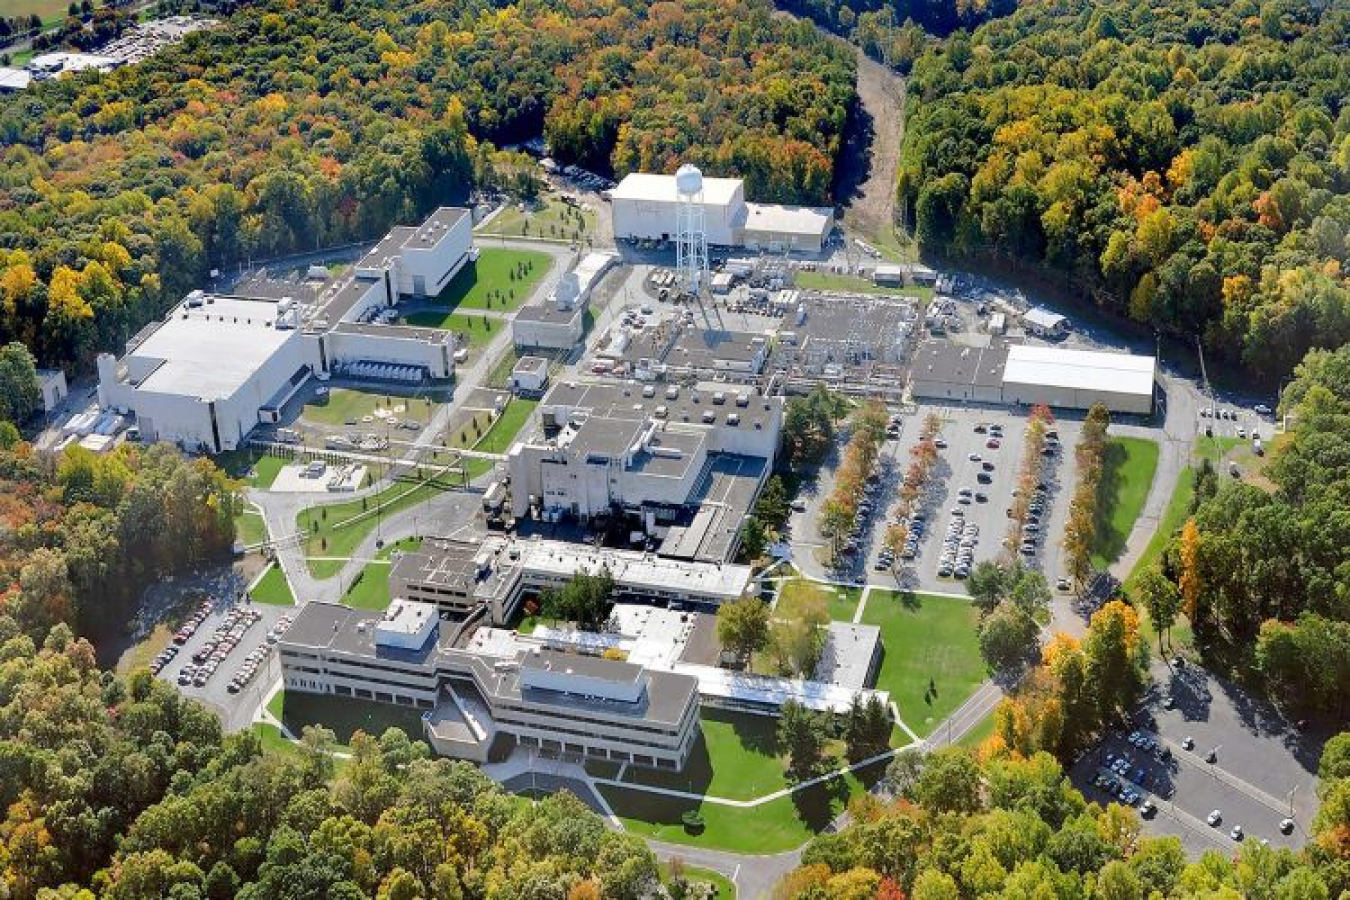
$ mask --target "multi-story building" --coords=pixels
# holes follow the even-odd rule
[[[694,677],[623,662],[565,653],[517,641],[508,633],[441,621],[434,605],[396,600],[383,615],[315,601],[302,608],[280,643],[279,653],[286,690],[359,698],[422,708],[425,737],[439,754],[483,761],[498,736],[552,753],[618,761],[653,768],[675,770],[683,768],[698,734],[698,682]]]
[[[444,614],[464,619],[480,614],[500,626],[512,620],[522,599],[564,585],[578,573],[596,574],[605,569],[613,576],[615,599],[687,605],[714,608],[742,597],[753,586],[752,569],[741,565],[673,559],[645,551],[602,548],[560,541],[537,539],[510,539],[493,536],[478,544],[438,538],[427,538],[420,550],[402,554],[392,566],[389,578],[390,596],[434,605]]]
[[[130,340],[121,361],[102,353],[98,359],[100,406],[134,414],[143,440],[169,440],[187,448],[218,452],[238,448],[258,424],[276,422],[279,409],[315,374],[408,383],[453,377],[453,334],[445,330],[395,326],[395,305],[405,297],[435,296],[472,257],[471,215],[465,209],[440,208],[419,227],[396,228],[358,262],[351,276],[316,288],[303,284],[260,281],[241,289],[242,297],[193,292],[160,322],[152,323]]]

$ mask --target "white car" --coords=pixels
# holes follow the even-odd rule
[[[1221,810],[1214,810],[1208,815],[1206,820],[1207,824],[1213,827],[1217,827],[1222,820]]]

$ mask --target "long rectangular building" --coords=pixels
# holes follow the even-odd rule
[[[483,641],[440,619],[433,605],[396,600],[385,613],[370,613],[320,601],[304,605],[279,644],[284,687],[288,690],[370,700],[422,708],[424,733],[431,746],[442,755],[483,761],[498,734],[542,750],[666,770],[682,770],[698,735],[698,683],[694,676],[521,644],[487,628]]]
[[[479,544],[429,537],[420,550],[401,554],[389,572],[390,596],[434,605],[442,613],[464,619],[484,608],[490,621],[501,626],[513,618],[522,599],[567,584],[577,573],[597,574],[604,568],[614,577],[616,598],[661,603],[678,602],[712,608],[742,598],[752,585],[752,571],[748,566],[666,558],[646,551],[603,548],[561,541],[491,537]]]
[[[995,340],[985,347],[972,347],[934,339],[923,344],[914,357],[910,377],[910,393],[917,399],[966,401],[1031,405],[1040,404],[1067,409],[1088,409],[1099,402],[1112,412],[1145,415],[1152,413],[1156,384],[1156,357],[1011,343]]]
[[[819,253],[834,228],[834,212],[831,208],[750,203],[745,200],[743,179],[702,177],[702,194],[695,201],[701,206],[708,245],[738,247],[775,252],[790,250]],[[609,195],[614,237],[618,240],[675,240],[677,211],[681,200],[677,190],[675,176],[649,173],[631,173],[624,178]]]

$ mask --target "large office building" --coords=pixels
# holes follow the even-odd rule
[[[280,642],[279,652],[285,689],[423,708],[424,735],[441,755],[483,761],[499,734],[521,745],[553,753],[609,760],[658,769],[681,770],[698,735],[698,682],[693,676],[625,662],[559,652],[496,629],[471,629],[460,623],[442,621],[434,606],[397,599],[383,615],[323,602],[305,604]]]
[[[782,422],[783,398],[761,396],[755,388],[714,383],[691,386],[626,383],[589,384],[566,382],[555,384],[538,406],[538,431],[523,436],[508,453],[513,515],[521,519],[532,512],[542,519],[574,518],[584,521],[616,515],[632,516],[635,527],[663,541],[662,549],[682,558],[722,562],[733,557],[743,522],[772,466]]]
[[[459,618],[481,618],[502,626],[513,619],[523,598],[561,587],[579,573],[596,574],[607,570],[614,581],[614,597],[623,600],[662,603],[675,602],[712,609],[741,598],[752,589],[753,571],[747,566],[718,562],[679,560],[642,550],[605,548],[540,538],[514,539],[492,536],[480,543],[468,543],[446,538],[428,538],[419,550],[401,554],[389,571],[390,596],[434,605],[441,613]]]
[[[777,252],[792,250],[810,253],[820,252],[834,227],[833,209],[746,202],[742,178],[702,178],[702,192],[695,200],[702,208],[707,241],[711,246],[740,247]],[[626,176],[609,194],[614,237],[618,240],[673,240],[676,232],[676,215],[681,199],[677,191],[675,176],[646,173],[633,173]]]
[[[1008,343],[996,339],[985,347],[972,347],[941,340],[926,341],[916,354],[911,369],[910,392],[916,399],[953,400],[1030,405],[1040,404],[1069,409],[1088,409],[1099,402],[1112,412],[1145,415],[1152,413],[1156,386],[1156,357]]]
[[[315,284],[257,279],[230,296],[194,291],[159,322],[152,323],[128,342],[124,357],[98,356],[99,406],[135,415],[143,441],[163,440],[214,453],[241,447],[256,426],[277,422],[280,409],[315,374],[406,385],[453,377],[453,334],[449,331],[396,325],[396,305],[405,298],[435,296],[472,257],[471,215],[462,208],[440,208],[420,226],[395,228],[357,263],[351,276]]]

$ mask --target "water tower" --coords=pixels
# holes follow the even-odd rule
[[[709,283],[709,263],[703,205],[703,179],[700,170],[691,164],[684,164],[678,169],[675,177],[678,197],[677,220],[677,265],[684,290],[695,296]]]

